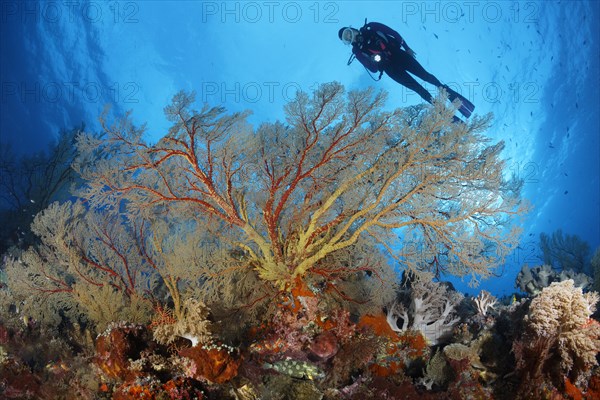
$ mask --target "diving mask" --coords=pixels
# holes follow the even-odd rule
[[[351,45],[356,39],[356,38],[359,34],[357,30],[350,28],[345,28],[342,33],[341,38],[342,42],[347,45]]]

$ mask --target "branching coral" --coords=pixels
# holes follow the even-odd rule
[[[493,309],[497,303],[497,299],[490,293],[484,290],[482,290],[478,296],[473,299],[478,311],[479,315],[486,316],[489,309]]]
[[[503,180],[504,163],[500,155],[505,143],[489,144],[481,134],[488,126],[491,116],[475,117],[467,124],[453,124],[451,117],[454,111],[441,96],[428,108],[384,111],[385,93],[375,93],[371,90],[346,92],[341,84],[335,82],[322,85],[312,94],[300,93],[285,108],[286,122],[263,123],[253,132],[244,113],[228,114],[220,107],[193,110],[194,95],[182,92],[175,95],[172,104],[165,108],[166,116],[174,124],[164,138],[151,145],[143,140],[143,129],[135,127],[129,115],[111,125],[102,117],[101,122],[106,134],[102,139],[88,135],[78,137],[79,157],[74,165],[88,183],[81,194],[89,204],[107,208],[125,202],[130,213],[148,219],[185,213],[200,224],[210,220],[220,221],[229,228],[219,234],[220,241],[231,243],[241,254],[239,268],[257,273],[260,279],[277,291],[289,290],[297,277],[322,276],[329,282],[338,279],[348,280],[359,272],[370,278],[364,281],[385,285],[384,270],[389,266],[372,263],[322,265],[332,258],[339,260],[367,236],[391,251],[398,243],[397,229],[404,230],[403,241],[419,241],[426,257],[414,257],[406,252],[393,255],[412,271],[426,270],[473,277],[488,276],[517,243],[519,228],[505,231],[505,219],[525,211],[519,200],[520,182]]]
[[[179,337],[187,339],[191,341],[193,347],[200,343],[207,343],[211,341],[212,335],[210,331],[211,325],[210,321],[208,320],[209,310],[203,303],[193,299],[186,299],[184,302],[184,308],[181,318],[170,321],[164,319],[153,324],[153,331],[154,339],[160,343],[169,344]]]
[[[591,264],[594,282],[593,280],[593,290],[600,292],[600,247],[598,247],[595,252],[593,258],[592,256]]]
[[[565,270],[570,269],[576,272],[589,272],[588,258],[590,251],[590,245],[577,235],[564,234],[560,229],[550,235],[543,233],[540,234],[540,245],[543,255],[543,262],[551,266],[555,269]]]
[[[555,270],[548,264],[543,265],[530,268],[526,265],[523,266],[516,279],[516,286],[522,291],[532,295],[536,295],[540,293],[542,289],[548,286],[553,282],[558,282],[572,279],[577,287],[580,287],[585,290],[592,282],[591,278],[584,273],[578,272],[571,269],[564,269],[559,272]]]
[[[553,283],[542,291],[540,295],[533,299],[529,312],[525,319],[527,330],[522,344],[526,346],[529,339],[542,338],[546,341],[551,353],[560,360],[560,372],[579,385],[583,385],[588,374],[593,366],[597,365],[596,355],[600,352],[600,324],[591,317],[599,298],[597,292],[583,293],[581,288],[577,288],[572,280]],[[546,360],[552,360],[551,356]]]
[[[108,209],[96,210],[90,208],[83,201],[54,203],[36,216],[31,228],[40,241],[22,253],[18,259],[10,259],[6,267],[9,290],[16,299],[28,305],[30,315],[45,322],[53,318],[55,326],[68,319],[72,322],[92,322],[101,329],[110,322],[123,320],[144,323],[149,320],[149,302],[145,302],[144,295],[156,287],[155,276],[140,246],[139,239],[143,235],[143,231],[125,223],[123,213]]]
[[[408,330],[417,330],[423,334],[431,345],[435,345],[447,339],[452,333],[453,327],[460,320],[455,311],[457,305],[462,300],[462,296],[456,292],[449,291],[444,285],[430,281],[420,280],[414,280],[410,289],[410,304],[407,308],[403,303],[395,303],[388,309],[387,320],[391,328],[398,333]],[[402,319],[402,325],[398,326],[398,319]]]
[[[78,285],[74,285],[73,297],[85,312],[87,319],[94,324],[97,331],[103,331],[111,322],[122,321],[144,324],[150,322],[152,309],[149,301],[140,296],[135,296],[127,297],[121,292],[112,287],[107,285],[99,287],[93,286],[86,286],[82,289]]]

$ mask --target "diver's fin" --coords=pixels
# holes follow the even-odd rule
[[[443,85],[444,89],[448,92],[449,98],[451,102],[458,98],[461,102],[461,106],[459,107],[459,111],[465,118],[469,118],[473,111],[474,111],[475,107],[470,101],[463,96],[458,93],[450,88],[446,85]]]
[[[458,110],[465,118],[469,118],[472,113],[472,110],[465,106],[464,102],[459,108]],[[461,101],[462,103],[462,100]]]
[[[458,110],[467,118],[469,118],[473,111],[474,111],[475,107],[469,100],[464,97],[460,95],[458,97],[461,102],[461,106]]]
[[[460,95],[459,96],[463,106],[468,109],[471,113],[474,111],[475,107],[468,99]]]
[[[458,110],[465,118],[469,118],[474,110],[475,107],[471,102],[461,95],[457,93],[456,92],[454,96],[450,95],[449,100],[453,101],[458,98],[461,103],[461,104]]]

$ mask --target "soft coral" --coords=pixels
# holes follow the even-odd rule
[[[410,289],[410,304],[408,308],[403,303],[395,303],[388,309],[387,320],[391,328],[398,333],[408,330],[416,330],[421,332],[432,346],[442,342],[452,334],[453,327],[461,319],[455,315],[455,309],[458,303],[463,299],[459,293],[449,291],[443,284],[422,280],[414,280]],[[402,326],[398,327],[398,319],[402,319]]]

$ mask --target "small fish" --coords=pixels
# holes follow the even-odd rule
[[[46,369],[51,372],[54,373],[59,373],[62,371],[68,372],[70,371],[70,367],[65,363],[61,361],[56,361],[58,362],[51,362],[46,365]]]
[[[250,351],[258,353],[277,352],[281,351],[285,346],[285,342],[282,338],[278,338],[274,340],[266,340],[256,343],[251,344]]]
[[[568,194],[568,190],[565,190],[564,193],[564,195]]]
[[[284,360],[271,363],[264,363],[263,368],[272,369],[283,374],[299,379],[307,379],[311,380],[324,378],[324,373],[316,365],[306,362],[289,359]]]

